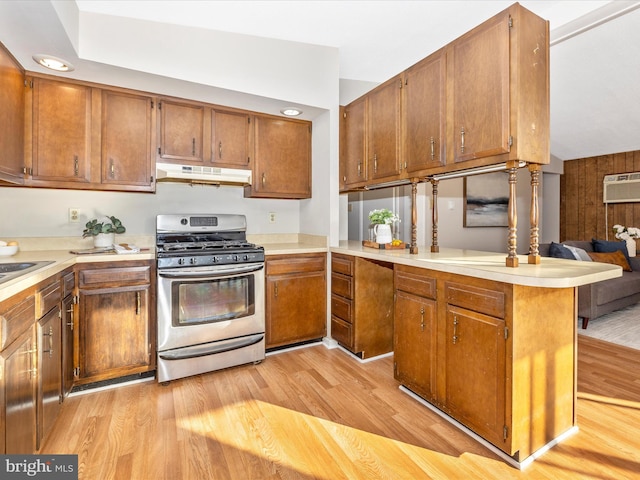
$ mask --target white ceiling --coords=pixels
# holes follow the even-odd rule
[[[215,37],[221,45],[208,44],[211,52],[232,51],[246,39],[266,47],[252,63],[259,63],[262,71],[269,68],[269,56],[276,50],[285,50],[287,44],[322,59],[327,78],[292,55],[292,69],[308,69],[307,88],[319,90],[318,85],[330,84],[335,70],[336,96],[344,104],[378,83],[388,79],[510,5],[512,1],[160,1],[14,0],[0,2],[0,39],[28,71],[43,71],[30,59],[34,53],[47,53],[70,59],[78,67],[71,77],[137,88],[160,93],[171,92],[173,86],[188,82],[195,97],[225,99],[223,103],[262,111],[310,97],[304,112],[312,117],[334,93],[330,85],[328,97],[303,96],[294,84],[280,91],[273,87],[273,99],[235,77],[233,83],[211,73],[210,59],[190,62],[189,68],[166,68],[173,62],[190,60],[196,44]],[[522,5],[551,22],[551,149],[554,156],[563,160],[640,149],[640,10],[638,1],[562,1],[521,1]],[[156,48],[149,48],[149,38],[153,38]],[[276,74],[264,81],[279,81]],[[103,25],[107,32],[98,32]]]

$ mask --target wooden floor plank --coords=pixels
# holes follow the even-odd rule
[[[640,352],[580,336],[578,352],[578,433],[559,444],[521,472],[505,463],[489,450],[404,393],[392,376],[393,357],[362,363],[340,349],[329,350],[321,345],[271,355],[261,364],[238,367],[171,382],[168,386],[147,382],[68,398],[41,453],[78,453],[80,479],[192,480],[281,479],[471,479],[612,480],[637,478],[640,467],[640,452],[637,443],[640,413]]]

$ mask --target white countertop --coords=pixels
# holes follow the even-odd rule
[[[80,255],[72,254],[67,250],[40,250],[20,251],[12,256],[0,256],[0,264],[5,263],[47,261],[53,262],[29,273],[0,284],[0,301],[4,300],[62,271],[68,267],[78,263],[97,262],[109,262],[129,260],[149,260],[155,259],[155,248],[133,254],[118,254],[112,253],[106,254]]]
[[[419,246],[419,254],[410,254],[408,249],[381,250],[362,246],[360,242],[352,241],[343,241],[336,247],[330,248],[331,252],[340,253],[439,271],[513,284],[527,286],[555,288],[575,287],[621,276],[622,272],[621,267],[604,263],[567,260],[543,257],[538,265],[527,264],[527,256],[518,255],[519,267],[506,267],[507,253],[484,252],[471,250],[441,248],[439,253],[431,253],[429,246]]]

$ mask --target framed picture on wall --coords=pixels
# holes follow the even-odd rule
[[[463,227],[508,227],[508,211],[509,189],[508,176],[506,172],[493,173],[464,177],[463,187],[464,205]]]

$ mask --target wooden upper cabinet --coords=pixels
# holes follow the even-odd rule
[[[88,86],[42,78],[32,78],[32,96],[26,100],[31,102],[31,130],[26,130],[31,136],[31,181],[34,185],[43,184],[53,186],[63,186],[91,182],[91,137],[92,115],[92,88]]]
[[[249,114],[245,112],[236,112],[211,109],[212,138],[211,147],[211,162],[214,166],[245,169],[251,168],[251,118]]]
[[[399,152],[400,128],[400,102],[402,83],[401,76],[396,76],[375,89],[367,95],[368,106],[367,117],[367,152],[369,175],[371,179],[380,179],[400,174]]]
[[[126,186],[128,190],[153,191],[154,185],[153,179],[154,175],[153,170],[155,164],[153,160],[153,153],[155,142],[155,103],[152,97],[122,93],[114,91],[104,90],[102,96],[102,174],[101,183],[107,186]]]
[[[311,197],[311,123],[307,121],[292,120],[256,115],[254,121],[255,162],[254,160],[252,185],[245,187],[245,197],[286,198],[298,199]]]
[[[366,97],[362,97],[343,108],[342,123],[342,139],[344,144],[341,148],[341,184],[348,188],[365,182],[367,178],[366,149]]]
[[[447,129],[450,146],[447,152],[447,165],[465,162],[464,168],[516,160],[545,164],[550,162],[549,143],[549,42],[548,23],[517,4],[515,4],[451,43],[447,50],[449,112]]]
[[[454,42],[450,50],[450,55],[453,72],[451,76],[452,88],[453,132],[452,153],[456,162],[508,153],[510,149],[509,94],[509,70],[510,14],[504,13]]]
[[[25,107],[24,102],[25,74],[21,66],[5,48],[0,42],[0,133],[0,179],[11,183],[24,184],[24,113]]]
[[[407,70],[403,75],[402,104],[402,163],[409,175],[429,168],[444,165],[445,159],[445,118],[446,112],[445,107],[446,59],[444,52],[440,50]]]
[[[197,164],[202,164],[205,160],[204,156],[205,134],[205,105],[195,103],[182,103],[162,98],[159,105],[161,119],[160,124],[158,162]]]
[[[550,160],[549,119],[549,23],[516,3],[431,55],[343,108],[343,121],[341,143],[341,191],[348,191],[367,186],[408,179],[519,160],[546,165]],[[364,148],[359,142],[364,137]],[[366,161],[360,160],[366,153]]]

